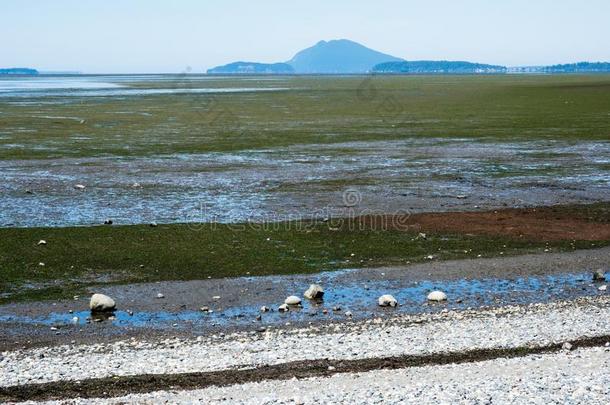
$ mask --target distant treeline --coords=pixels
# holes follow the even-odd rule
[[[295,73],[293,68],[291,65],[284,63],[271,63],[273,64],[250,62],[242,62],[240,61],[217,67],[208,70],[207,74],[291,74]]]
[[[566,64],[561,64],[543,67],[543,72],[554,73],[571,73],[588,72],[592,73],[597,72],[610,72],[610,63],[606,62],[578,62],[580,63]]]
[[[379,64],[373,67],[373,73],[449,73],[458,74],[487,73],[505,73],[507,68],[502,66],[474,63],[463,61],[404,61],[402,62],[389,62]]]
[[[6,68],[4,69],[0,69],[0,75],[38,75],[39,73],[37,70],[28,68]]]

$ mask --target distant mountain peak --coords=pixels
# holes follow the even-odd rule
[[[286,63],[292,66],[297,73],[366,73],[372,70],[375,65],[386,62],[398,62],[404,60],[399,58],[376,51],[358,43],[347,39],[337,39],[327,41],[323,40],[311,47],[298,52],[291,60]]]
[[[236,62],[210,69],[207,73],[218,74],[288,74],[292,73],[303,74],[339,74],[366,73],[371,71],[375,65],[386,62],[400,62],[402,59],[376,51],[358,43],[347,39],[334,39],[332,40],[321,40],[314,45],[299,52],[289,61],[283,63],[267,64],[252,62]]]

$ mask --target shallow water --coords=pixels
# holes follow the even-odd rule
[[[196,331],[219,327],[237,327],[255,324],[266,325],[278,325],[286,322],[301,323],[324,320],[345,319],[345,311],[351,311],[354,319],[389,316],[396,313],[411,314],[438,312],[445,309],[460,309],[517,304],[539,303],[602,294],[597,288],[602,284],[590,282],[590,273],[561,274],[538,277],[522,277],[514,279],[470,279],[409,282],[405,284],[404,280],[372,280],[364,284],[361,280],[345,282],[345,274],[357,270],[319,273],[318,281],[325,287],[324,300],[316,301],[303,300],[303,308],[281,313],[276,310],[278,303],[268,302],[258,302],[251,305],[226,308],[219,308],[220,304],[210,307],[214,312],[189,311],[173,312],[166,311],[138,312],[131,315],[124,310],[116,311],[114,320],[105,321],[115,327],[144,328],[188,328]],[[0,315],[0,322],[5,322],[60,326],[72,324],[73,317],[78,317],[77,325],[86,325],[91,314],[88,310],[72,313],[54,313],[39,317]],[[377,306],[377,298],[384,294],[393,294],[400,304],[397,308],[381,308]],[[294,281],[294,285],[284,276],[267,277],[286,290],[296,290],[302,286],[300,281]],[[428,303],[425,298],[431,290],[443,290],[448,296],[448,301],[443,303]],[[260,309],[262,305],[269,306],[273,311],[261,314]],[[260,313],[263,321],[254,321]],[[329,314],[323,314],[322,309],[327,309]],[[339,306],[339,311],[332,310]]]
[[[0,186],[0,226],[57,226],[99,224],[109,217],[117,224],[147,223],[272,221],[300,218],[336,216],[373,212],[411,212],[484,209],[610,200],[610,142],[582,142],[576,145],[558,141],[498,142],[457,139],[415,138],[401,141],[298,146],[267,150],[226,153],[189,154],[127,158],[99,158],[48,160],[0,161],[3,182]],[[345,192],[355,193],[357,205],[345,207]],[[75,183],[87,185],[84,191],[74,190]]]

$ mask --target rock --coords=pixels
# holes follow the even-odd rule
[[[445,301],[447,300],[447,296],[444,292],[440,291],[433,291],[428,294],[427,299],[430,301],[437,301],[435,302]]]
[[[262,316],[260,314],[258,315],[257,315],[255,319],[256,321],[260,321],[262,320]]]
[[[270,308],[266,306],[262,306],[260,309],[260,312],[269,312],[270,310]]]
[[[116,310],[116,305],[115,301],[111,298],[103,294],[95,294],[91,297],[89,306],[92,312],[110,312]]]
[[[593,274],[592,279],[593,277],[593,281],[599,282],[603,282],[606,281],[605,275],[603,271],[600,269],[601,270],[596,270]]]
[[[110,219],[106,219],[104,222],[104,225],[112,225],[113,223],[114,222]]]
[[[396,307],[398,304],[397,300],[391,295],[387,294],[379,297],[377,305],[387,307],[385,306]]]
[[[345,314],[346,317],[350,317],[350,319],[353,315],[351,311],[346,311]]]
[[[565,342],[564,344],[563,342],[562,348],[563,350],[570,351],[573,349],[573,345],[571,343],[567,342]]]
[[[76,184],[75,186],[74,184],[74,188],[77,190],[84,190],[86,187],[84,185],[80,184]]]
[[[74,324],[78,324],[79,322],[79,318],[75,316],[75,317],[72,318],[72,323]]]
[[[295,296],[290,296],[286,298],[284,302],[286,305],[295,306],[299,305],[301,304],[301,300],[299,297]]]
[[[156,227],[159,225],[155,222],[152,222],[148,225],[151,227]]]
[[[199,309],[203,312],[209,312],[209,308],[208,306],[204,306]]]
[[[221,297],[219,296],[213,296],[212,299],[215,300],[220,300]]]
[[[163,299],[164,298],[164,294],[160,293],[158,293],[156,297],[159,299]]]
[[[311,284],[304,294],[304,297],[311,300],[314,299],[319,299],[323,298],[324,292],[323,288],[319,285],[315,284]]]
[[[278,311],[281,312],[285,312],[289,311],[289,306],[285,303],[283,304],[278,307]]]
[[[43,262],[39,262],[39,264],[38,265],[42,267],[46,266],[45,265],[45,263]]]
[[[47,245],[47,244],[46,240],[41,240],[36,244],[39,245]]]
[[[603,285],[599,287],[598,290],[601,291],[605,291],[607,290],[607,286],[605,285]]]

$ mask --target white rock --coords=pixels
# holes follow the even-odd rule
[[[299,297],[295,296],[290,296],[286,298],[284,302],[286,305],[290,305],[294,306],[299,305],[301,304],[301,300]]]
[[[75,317],[72,318],[72,323],[74,324],[78,324],[79,322],[79,318],[75,316]]]
[[[606,291],[607,289],[607,285],[603,285],[599,287],[598,290],[601,291]]]
[[[266,306],[262,306],[260,309],[261,312],[269,312],[270,308]]]
[[[308,299],[319,299],[323,297],[324,293],[324,292],[323,288],[319,285],[315,284],[311,284],[304,294],[304,297]]]
[[[47,244],[46,240],[40,240],[38,243],[38,245],[47,245]]]
[[[351,311],[346,311],[345,314],[346,317],[352,317],[353,315]]]
[[[115,301],[111,298],[103,294],[94,294],[90,300],[90,307],[91,311],[96,312],[113,311],[116,307]]]
[[[157,296],[158,299],[162,299],[164,298],[164,294],[160,293],[158,293]]]
[[[438,301],[443,301],[447,300],[447,296],[444,292],[440,291],[433,291],[428,294],[427,299],[430,301],[435,301],[440,302]]]
[[[278,307],[278,311],[283,312],[289,311],[289,307],[286,303],[282,304]]]
[[[391,295],[387,294],[379,297],[378,302],[379,306],[389,306],[394,307],[398,305],[398,304],[397,300]]]
[[[84,190],[85,188],[85,186],[81,184],[78,184],[74,185],[74,188],[78,190]]]
[[[573,345],[571,343],[567,342],[566,342],[562,345],[562,349],[569,351],[573,349]]]

